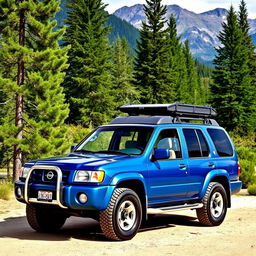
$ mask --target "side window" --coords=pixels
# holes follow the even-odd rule
[[[215,129],[209,128],[207,130],[214,144],[219,155],[224,157],[227,156],[232,156],[233,154],[233,149],[229,139],[224,131],[219,129]]]
[[[182,154],[180,144],[179,137],[176,129],[168,129],[161,131],[155,143],[154,148],[160,148],[169,149],[170,151],[170,159],[178,159],[182,158]]]
[[[185,138],[188,149],[189,157],[202,157],[198,139],[194,129],[183,129],[183,131]]]
[[[185,138],[188,150],[189,156],[190,158],[203,157],[208,157],[209,155],[209,148],[207,143],[200,129],[183,129],[183,131]]]
[[[209,148],[205,138],[203,134],[202,135],[202,131],[197,129],[196,131],[198,136],[198,140],[199,139],[202,153],[203,158],[204,157],[208,157],[209,155]]]

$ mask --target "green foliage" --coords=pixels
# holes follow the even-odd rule
[[[126,39],[132,54],[134,55],[135,54],[135,50],[137,47],[137,41],[139,37],[139,30],[126,21],[124,20],[122,20],[114,15],[110,15],[108,19],[107,20],[107,25],[111,27],[111,29],[109,35],[109,40],[111,44],[114,44],[117,39],[120,38],[124,38]]]
[[[248,185],[253,184],[256,182],[256,150],[252,148],[240,147],[236,149],[238,154],[240,164],[241,166],[241,173],[240,180],[242,181],[244,189],[248,187]]]
[[[250,72],[251,82],[251,83],[248,87],[246,92],[247,94],[246,96],[248,101],[246,102],[245,107],[249,110],[247,114],[248,118],[253,120],[254,119],[251,124],[252,126],[252,130],[256,131],[256,120],[255,122],[256,116],[255,112],[256,110],[256,52],[256,48],[254,43],[250,34],[249,35],[250,25],[248,19],[248,13],[246,4],[244,0],[241,0],[239,8],[238,16],[238,20],[243,36],[243,43],[246,47],[248,52],[248,64]]]
[[[85,128],[79,125],[68,125],[68,135],[67,140],[69,145],[76,145],[86,136],[93,130],[86,128]]]
[[[111,80],[111,74],[110,49],[108,42],[109,27],[104,25],[108,16],[104,9],[105,7],[101,0],[70,0],[68,6],[69,10],[66,22],[68,25],[67,32],[64,38],[65,42],[71,46],[69,53],[69,67],[63,85],[65,88],[67,99],[70,104],[70,111],[69,122],[81,124],[86,127],[94,127],[108,122],[112,117],[115,104],[113,94]]]
[[[218,116],[217,118],[220,124],[230,130],[235,130],[242,134],[246,134],[247,132],[255,130],[256,120],[255,113],[256,113],[255,109],[256,105],[253,83],[252,68],[251,70],[250,60],[251,50],[245,42],[246,37],[238,21],[237,16],[232,6],[228,13],[227,22],[223,24],[223,31],[221,31],[218,37],[222,45],[217,51],[217,55],[214,61],[216,68],[213,76],[214,82],[211,87],[211,99],[212,105],[218,110]]]
[[[168,7],[161,5],[161,0],[147,0],[144,9],[147,19],[142,25],[142,28],[140,32],[140,38],[138,42],[138,46],[137,55],[135,63],[135,72],[136,84],[141,92],[141,103],[163,103],[172,102],[175,98],[175,86],[170,73],[169,66],[169,56],[167,39],[168,35],[167,31],[164,27],[165,21],[166,23],[165,16]]]
[[[251,184],[253,185],[249,185],[248,188],[248,193],[251,195],[255,195],[256,197],[256,184]]]
[[[200,98],[202,93],[201,91],[202,87],[201,87],[197,69],[196,68],[195,61],[190,51],[189,42],[190,41],[186,40],[183,49],[183,51],[185,59],[185,64],[187,71],[187,80],[186,78],[187,83],[186,86],[187,86],[186,90],[187,94],[186,98],[184,100],[185,103],[192,104],[201,104]]]
[[[1,182],[0,180],[0,199],[7,200],[9,200],[11,197],[12,192],[13,194],[13,184],[10,182],[5,182],[7,181]]]
[[[33,1],[29,0],[19,1],[12,0],[8,1],[0,0],[0,29],[3,40],[1,45],[2,49],[0,53],[0,62],[3,67],[0,79],[0,90],[5,96],[6,103],[3,108],[5,115],[1,116],[0,140],[11,150],[14,144],[19,144],[24,154],[24,161],[33,158],[43,157],[64,152],[67,148],[66,139],[66,130],[64,122],[67,117],[69,112],[68,105],[64,103],[65,99],[62,87],[60,85],[65,74],[63,71],[67,68],[67,52],[68,48],[60,48],[58,42],[63,36],[65,29],[56,29],[56,23],[54,17],[59,8],[59,1],[51,0]],[[22,94],[24,103],[23,115],[23,126],[21,127],[23,134],[23,138],[20,142],[15,139],[18,130],[14,123],[15,105],[15,98],[16,94]],[[25,40],[25,46],[18,45],[18,28],[19,14],[21,9],[26,9],[25,16],[26,23]],[[23,86],[17,86],[17,63],[21,58],[25,63],[25,77]]]
[[[126,104],[130,102],[134,102],[138,101],[139,95],[138,91],[136,89],[133,85],[134,80],[133,77],[133,71],[132,60],[129,54],[129,49],[127,41],[125,38],[117,38],[117,39],[113,46],[113,57],[112,74],[113,88],[115,92],[115,102],[117,103],[116,108],[121,105]]]
[[[250,148],[252,150],[256,151],[255,146],[256,148],[256,134],[255,132],[247,134],[246,136],[240,136],[239,133],[235,132],[230,132],[229,134],[231,137],[234,143],[236,148],[244,147],[246,148]]]
[[[169,71],[173,80],[175,92],[175,100],[181,102],[186,102],[189,96],[187,82],[187,74],[186,61],[183,50],[183,47],[177,34],[176,21],[173,15],[174,14],[171,14],[168,25],[168,42],[167,40],[169,51],[169,67],[170,71]]]
[[[198,61],[199,60],[195,60],[195,65],[196,65],[199,77],[203,77],[203,78],[207,77],[208,78],[212,76],[214,69],[214,68]]]

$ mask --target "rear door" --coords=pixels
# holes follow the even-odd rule
[[[210,158],[210,153],[209,146],[205,137],[201,129],[187,128],[183,128],[183,134],[185,138],[187,150],[188,158],[189,171],[187,179],[188,179],[188,183],[187,188],[188,188],[187,197],[190,198],[196,198],[200,192],[202,188],[205,178],[208,172],[212,170],[216,167],[216,162]]]

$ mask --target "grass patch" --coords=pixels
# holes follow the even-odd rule
[[[10,200],[11,196],[11,195],[13,192],[13,184],[10,182],[5,182],[7,181],[0,183],[0,199],[6,200]]]

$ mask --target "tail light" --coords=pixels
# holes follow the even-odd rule
[[[241,171],[241,167],[239,162],[237,162],[237,167],[238,173],[238,177],[240,177]]]

